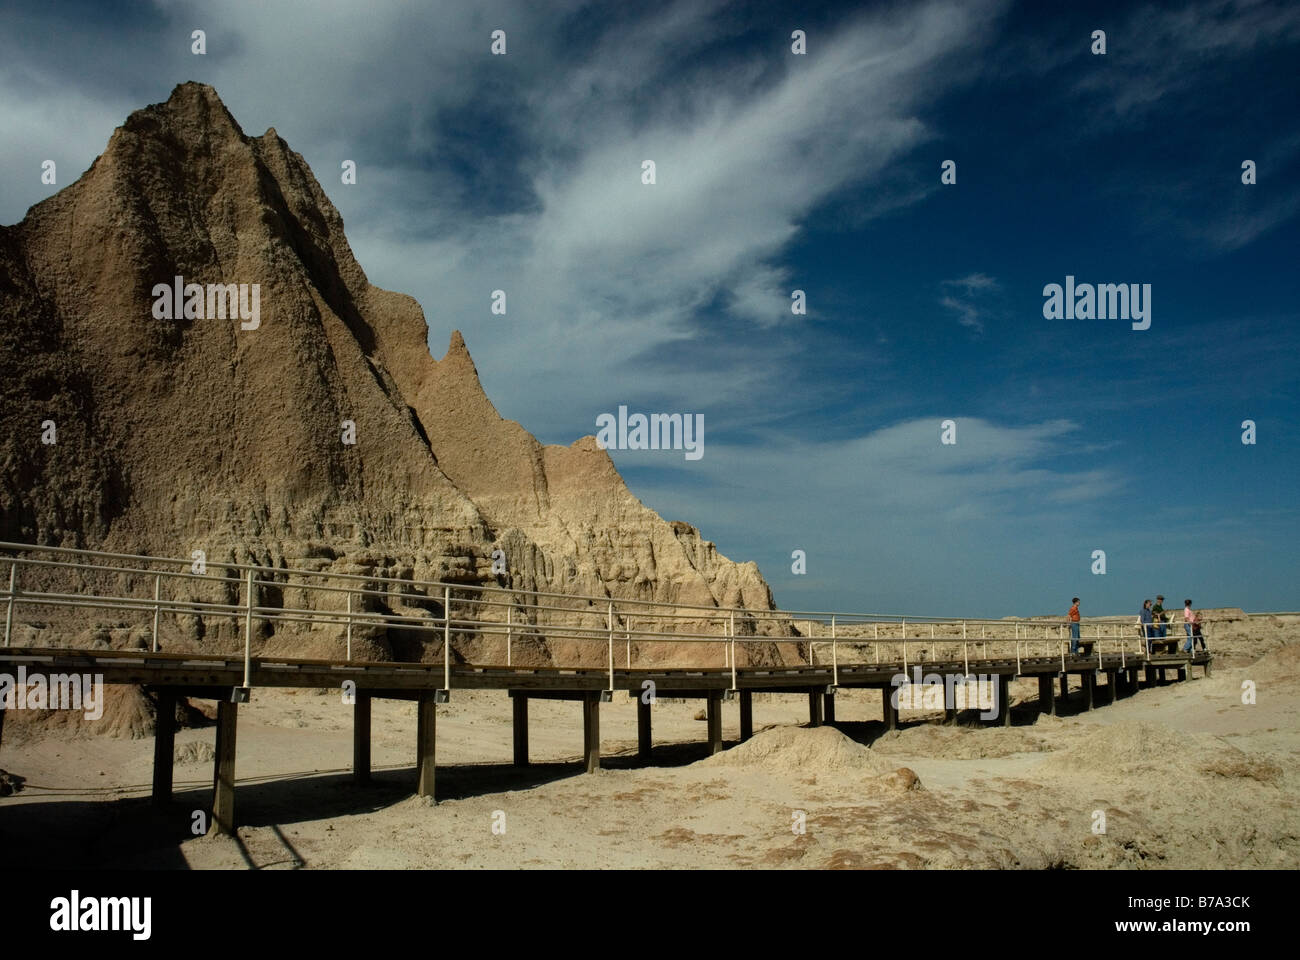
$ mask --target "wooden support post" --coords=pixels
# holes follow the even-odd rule
[[[166,805],[172,800],[174,760],[176,694],[166,689],[157,692],[157,710],[155,734],[152,794],[152,804],[157,805]]]
[[[517,691],[512,697],[513,731],[513,762],[515,766],[525,767],[529,765],[528,697]]]
[[[1203,675],[1207,678],[1212,676],[1212,658],[1206,660],[1203,666]]]
[[[214,755],[213,777],[212,779],[215,803],[215,792],[217,789],[219,781],[219,758],[221,751],[222,729],[220,721],[220,701],[218,698],[218,722],[214,734]]]
[[[835,721],[835,692],[832,690],[825,693],[823,699],[823,713],[825,722],[832,725]]]
[[[583,700],[584,755],[587,773],[595,773],[600,767],[599,694],[589,693]]]
[[[814,727],[822,725],[823,720],[822,711],[822,692],[814,691],[808,693],[809,705],[809,724]]]
[[[1063,704],[1068,703],[1069,690],[1068,683],[1068,674],[1062,673],[1059,678],[1060,690],[1060,698]]]
[[[721,691],[709,691],[707,699],[707,731],[710,753],[715,754],[722,750],[722,719],[721,715],[722,695]]]
[[[743,743],[753,736],[753,695],[751,690],[741,690],[740,695],[740,738]]]
[[[896,688],[892,687],[885,687],[881,689],[882,699],[882,710],[884,723],[886,730],[892,731],[898,729],[898,711],[892,699],[892,695]]]
[[[436,752],[436,694],[434,690],[421,690],[417,704],[417,796],[435,798]]]
[[[1144,684],[1149,688],[1155,684],[1155,669],[1151,664],[1147,663],[1144,667]]]
[[[1187,677],[1187,669],[1183,667],[1179,667],[1177,670],[1177,678],[1178,682],[1182,682],[1186,681]]]
[[[1106,671],[1107,679],[1107,686],[1108,702],[1113,705],[1117,698],[1118,670],[1111,669]]]
[[[224,699],[218,701],[218,711],[216,741],[216,752],[214,760],[214,789],[212,826],[215,831],[233,836],[235,832],[235,765],[238,704]]]
[[[1129,694],[1133,695],[1137,693],[1139,688],[1139,667],[1133,667],[1128,669],[1129,678]]]
[[[644,693],[637,696],[638,755],[639,761],[645,764],[651,763],[653,742],[652,727],[652,705],[644,699]]]
[[[1084,694],[1085,706],[1085,710],[1092,710],[1095,706],[1096,673],[1093,671],[1087,671],[1081,675]]]
[[[1009,685],[1011,677],[1002,673],[998,678],[998,709],[997,722],[1002,726],[1011,726]]]
[[[355,784],[365,784],[370,781],[371,767],[371,733],[372,699],[370,693],[357,690],[355,694],[355,700],[353,706],[354,713],[353,746],[353,778]]]
[[[1050,675],[1045,674],[1038,677],[1039,697],[1040,713],[1056,715],[1056,703],[1054,678]]]

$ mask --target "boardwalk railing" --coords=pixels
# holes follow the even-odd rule
[[[14,645],[15,608],[136,613],[150,618],[150,650],[160,650],[160,619],[164,616],[226,619],[243,635],[244,687],[251,686],[255,622],[338,628],[346,659],[351,661],[357,628],[382,627],[440,641],[445,687],[451,689],[453,642],[492,641],[497,664],[512,665],[520,642],[546,642],[556,667],[579,666],[555,661],[558,640],[604,650],[612,691],[616,657],[629,668],[648,657],[663,665],[666,645],[702,644],[731,671],[734,688],[738,645],[799,645],[810,663],[829,666],[837,683],[840,665],[902,662],[903,670],[937,660],[942,652],[950,664],[1002,658],[1008,662],[1059,656],[1063,666],[1082,657],[1069,654],[1070,641],[1064,620],[948,618],[882,614],[768,610],[549,592],[371,574],[354,574],[220,561],[207,564],[214,572],[196,572],[194,560],[0,542],[0,572],[6,566],[4,646]],[[1081,635],[1100,665],[1103,651],[1137,663],[1150,658],[1133,617],[1088,618]],[[670,657],[675,667],[701,666],[701,648],[688,648],[692,653]],[[1185,640],[1177,610],[1165,638]]]

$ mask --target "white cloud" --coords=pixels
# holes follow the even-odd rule
[[[931,136],[919,115],[957,79],[953,61],[988,32],[1002,3],[939,2],[855,19],[812,34],[808,56],[794,57],[783,35],[769,49],[723,50],[726,39],[753,27],[740,4],[681,2],[638,18],[625,11],[590,40],[573,40],[573,25],[609,18],[585,3],[540,6],[516,0],[487,7],[461,3],[432,9],[401,3],[224,4],[213,7],[167,0],[144,45],[159,48],[151,62],[122,62],[110,40],[88,46],[95,71],[119,71],[125,85],[170,91],[171,80],[198,79],[214,85],[246,132],[256,136],[270,125],[302,152],[345,217],[353,249],[372,282],[414,295],[427,312],[434,352],[440,353],[452,328],[462,328],[490,393],[504,414],[549,437],[568,436],[613,401],[668,395],[682,408],[711,411],[743,398],[769,410],[780,409],[799,320],[789,313],[790,290],[799,285],[780,257],[818,205],[854,184],[885,182],[874,210],[885,211],[926,194],[894,185],[889,165]],[[755,334],[729,344],[727,376],[703,376],[707,360],[675,365],[672,358],[707,353],[715,339],[699,327],[698,310],[715,303]],[[128,110],[119,100],[44,127],[50,137],[69,126],[92,131],[72,152],[84,168]],[[51,80],[51,97],[77,104],[80,79],[73,73]],[[341,158],[359,161],[358,186],[341,188],[336,173]],[[187,36],[195,25],[208,31],[208,55],[190,55]],[[499,287],[510,296],[506,318],[488,313],[488,294]],[[491,57],[488,34],[498,26],[508,31],[508,55]],[[21,129],[24,142],[40,142],[41,107]],[[495,213],[476,192],[481,187],[510,193]],[[658,184],[640,184],[641,161],[657,162]],[[0,102],[13,103],[14,87],[0,78]],[[493,165],[490,183],[474,179],[484,164]]]
[[[980,317],[980,311],[971,303],[959,300],[950,296],[945,296],[940,299],[940,304],[958,314],[958,323],[974,330],[978,333],[984,333],[984,325]]]
[[[807,437],[775,437],[761,448],[731,446],[706,440],[704,458],[693,463],[666,451],[611,451],[618,465],[653,466],[666,478],[680,472],[704,481],[702,497],[710,496],[709,489],[741,485],[746,489],[745,510],[752,510],[752,498],[775,509],[796,499],[821,504],[830,527],[847,499],[869,503],[874,510],[914,512],[936,522],[973,510],[986,517],[1054,511],[1061,500],[1076,502],[1101,499],[1119,489],[1122,481],[1110,471],[1093,466],[1093,458],[1076,457],[1078,424],[1063,419],[1019,426],[1000,425],[979,417],[936,416],[909,420],[845,441],[823,442]],[[956,444],[941,444],[941,423],[948,418],[956,422]],[[676,479],[665,479],[665,492],[684,487]]]
[[[832,601],[840,609],[881,610],[875,595],[896,597],[903,613],[936,613],[947,609],[1010,613],[988,607],[1021,587],[1030,595],[1072,565],[1086,576],[1090,552],[1072,538],[1111,532],[1108,505],[1126,489],[1122,479],[1078,446],[1079,425],[1061,419],[1011,426],[976,417],[936,416],[912,419],[837,443],[806,437],[775,437],[760,447],[734,447],[706,439],[704,458],[690,463],[675,453],[612,451],[617,465],[633,477],[633,487],[648,505],[670,519],[688,518],[733,558],[757,560],[785,606]],[[789,554],[795,547],[808,551],[809,577],[789,576]],[[957,444],[942,445],[940,425],[945,418],[957,421]],[[941,595],[933,596],[933,581],[945,584]]]
[[[959,324],[972,330],[979,335],[985,331],[984,320],[988,312],[986,306],[975,302],[977,298],[999,289],[1000,285],[996,279],[985,274],[976,272],[957,279],[943,281],[941,285],[946,288],[955,288],[960,291],[960,295],[946,294],[940,298],[940,305],[956,313]]]
[[[976,291],[993,290],[998,289],[1000,285],[996,279],[983,273],[975,272],[960,278],[944,281],[945,285],[958,287],[969,294]]]

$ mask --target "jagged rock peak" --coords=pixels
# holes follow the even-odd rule
[[[462,334],[459,329],[454,329],[451,334],[449,345],[441,363],[450,362],[455,365],[467,366],[469,370],[477,380],[478,373],[475,365]]]
[[[463,336],[455,329],[441,361],[430,355],[426,317],[412,298],[372,286],[349,248],[341,218],[304,159],[272,129],[248,138],[210,85],[183,82],[166,101],[131,113],[87,175],[34,206],[23,223],[0,231],[0,538],[185,557],[202,548],[211,557],[419,578],[628,599],[771,609],[770,591],[755,566],[730,562],[690,524],[668,524],[629,492],[608,454],[588,435],[568,447],[543,445],[518,422],[503,419],[485,393]],[[260,288],[260,325],[248,330],[234,317],[158,315],[152,291],[179,276],[198,284]],[[277,628],[268,646],[286,653],[336,655],[339,638]],[[371,658],[435,656],[420,635],[371,636]],[[568,663],[606,656],[601,648],[540,645],[534,655]],[[224,624],[168,638],[179,649],[224,642]],[[47,448],[31,426],[47,418],[58,422],[58,445]],[[754,647],[744,655],[779,661],[792,651]],[[468,658],[489,663],[499,649],[461,650]],[[503,575],[493,557],[499,546],[508,564]]]
[[[132,113],[123,124],[123,129],[136,130],[162,120],[180,123],[212,132],[230,134],[242,138],[246,137],[242,128],[212,86],[198,82],[188,81],[177,85],[166,101],[150,105]]]

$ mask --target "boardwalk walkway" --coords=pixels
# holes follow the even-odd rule
[[[216,829],[233,832],[238,709],[260,687],[341,688],[354,705],[354,778],[361,784],[370,777],[371,705],[374,698],[408,699],[417,702],[416,793],[435,796],[437,706],[459,689],[502,689],[512,701],[515,764],[528,764],[528,704],[531,699],[563,699],[581,702],[586,770],[600,766],[600,710],[624,691],[637,710],[639,758],[652,762],[652,702],[659,697],[704,699],[710,750],[722,750],[722,702],[739,699],[742,741],[751,737],[753,693],[807,696],[810,724],[834,723],[837,689],[880,689],[883,721],[892,730],[898,723],[899,695],[943,685],[945,715],[955,717],[954,691],[992,690],[983,715],[993,724],[1010,724],[1009,682],[1017,678],[1037,679],[1040,710],[1056,714],[1073,678],[1087,710],[1171,677],[1190,680],[1194,666],[1210,675],[1211,654],[1182,652],[1182,638],[1172,636],[1150,655],[1129,619],[1088,621],[1080,654],[1071,655],[1062,623],[1053,622],[904,617],[889,615],[759,611],[556,594],[430,581],[222,563],[218,573],[194,573],[192,561],[0,543],[0,571],[9,564],[0,673],[27,679],[44,676],[51,692],[71,674],[99,676],[105,684],[139,684],[158,698],[152,798],[165,805],[172,795],[175,702],[182,696],[218,702],[213,811]],[[16,612],[40,611],[41,635],[58,633],[57,617],[87,610],[131,612],[152,624],[150,649],[134,651],[13,645]],[[241,625],[243,652],[173,653],[159,650],[162,617],[231,618]],[[337,629],[343,656],[336,660],[253,656],[254,636],[265,623]],[[428,638],[439,660],[417,663],[352,659],[354,630],[378,625]],[[524,666],[512,662],[519,643],[540,641],[576,643],[589,651],[576,665]],[[455,663],[455,650],[484,645],[501,649],[503,664]],[[786,665],[758,665],[747,651],[786,649]],[[672,662],[702,664],[668,668],[636,661],[679,649]],[[605,664],[593,667],[590,653],[603,650]]]

